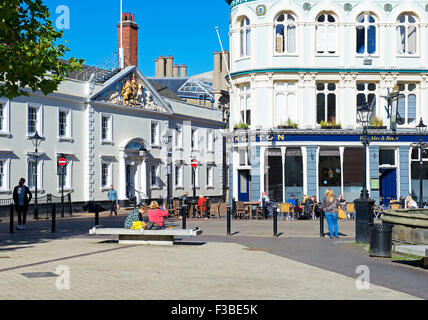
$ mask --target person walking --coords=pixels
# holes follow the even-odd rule
[[[107,195],[108,199],[110,202],[110,217],[111,215],[112,217],[113,211],[117,217],[117,209],[118,199],[116,190],[115,190],[113,185],[111,185]]]
[[[28,187],[24,185],[26,179],[22,178],[19,181],[18,186],[15,187],[13,193],[13,198],[16,210],[18,214],[18,224],[16,228],[18,230],[25,230],[26,221],[26,217],[28,209],[29,203],[32,198],[32,194]]]
[[[319,207],[324,210],[327,221],[330,237],[330,239],[333,239],[333,235],[337,240],[339,237],[339,232],[337,220],[338,220],[338,207],[340,204],[340,200],[335,198],[334,193],[332,189],[327,189],[323,201]],[[334,229],[334,234],[333,232]]]

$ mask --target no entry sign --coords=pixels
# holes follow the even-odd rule
[[[198,165],[198,161],[194,159],[192,159],[190,163],[193,168],[196,168]]]
[[[62,167],[63,167],[65,166],[67,162],[65,157],[60,157],[58,160],[58,165]]]

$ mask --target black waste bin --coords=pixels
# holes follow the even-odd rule
[[[370,223],[370,248],[369,255],[375,257],[386,257],[390,258],[392,250],[392,230],[393,224],[386,224]]]

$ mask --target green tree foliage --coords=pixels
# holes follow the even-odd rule
[[[67,61],[60,60],[69,49],[63,44],[54,44],[63,36],[63,31],[55,30],[49,17],[49,11],[41,0],[0,0],[0,95],[12,99],[22,95],[29,96],[28,91],[22,90],[29,87],[33,91],[40,91],[45,95],[55,91],[68,73],[75,70],[80,70],[84,61],[71,58]]]

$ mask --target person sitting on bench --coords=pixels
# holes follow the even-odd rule
[[[141,221],[148,222],[148,218],[149,217],[145,216],[147,212],[147,205],[145,204],[140,204],[138,208],[133,210],[130,212],[125,220],[124,224],[124,228],[129,229],[131,229],[133,222],[137,221]]]
[[[150,226],[150,221],[154,225],[149,229],[153,230],[164,229],[164,217],[168,216],[169,214],[167,210],[164,210],[160,208],[158,203],[156,201],[152,201],[150,204],[148,212],[149,224]]]

